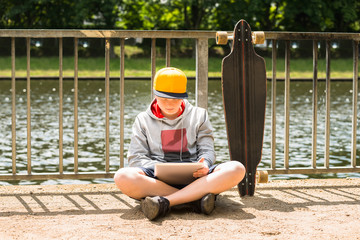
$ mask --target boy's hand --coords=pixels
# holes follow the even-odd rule
[[[205,160],[206,159],[202,158],[197,162],[203,163],[203,167],[199,169],[195,172],[194,171],[193,175],[195,178],[199,178],[207,175],[209,171],[209,169],[208,165],[204,162]]]

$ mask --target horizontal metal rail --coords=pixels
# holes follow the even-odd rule
[[[4,29],[0,31],[0,37],[30,38],[105,38],[155,38],[172,39],[177,38],[186,39],[211,38],[215,38],[215,32],[211,31],[180,31],[158,30],[154,31],[120,30],[46,30],[24,29]]]
[[[0,37],[29,38],[105,38],[161,38],[168,39],[179,38],[183,39],[188,38],[192,39],[206,38],[208,39],[216,37],[216,31],[179,31],[157,30],[150,31],[136,30],[59,30],[37,29],[0,29]],[[349,40],[360,41],[360,33],[321,32],[279,32],[265,31],[265,39],[288,40],[292,41],[295,40]],[[228,34],[232,34],[232,32],[228,32]]]
[[[124,47],[126,38],[151,38],[151,80],[153,81],[156,69],[156,39],[166,39],[166,66],[171,66],[171,39],[193,39],[196,43],[196,104],[207,109],[208,93],[208,40],[216,37],[216,31],[135,31],[113,30],[7,30],[0,30],[0,38],[11,38],[11,59],[12,123],[11,129],[12,139],[12,174],[0,174],[0,181],[25,180],[77,179],[111,178],[114,174],[110,169],[109,155],[110,147],[109,101],[110,59],[109,52],[111,43],[110,38],[119,39],[120,43],[120,92],[120,140],[119,167],[124,167],[124,114],[125,101],[124,97],[125,63]],[[276,155],[276,115],[276,82],[280,80],[276,75],[277,57],[277,48],[273,47],[272,55],[271,122],[271,166],[265,169],[271,174],[316,174],[360,172],[360,168],[356,163],[357,122],[358,90],[358,46],[360,39],[360,33],[314,33],[292,32],[265,32],[266,39],[272,41],[272,47],[277,45],[278,40],[285,41],[285,84],[284,117],[285,121],[284,130],[284,152],[283,167],[277,168]],[[31,148],[31,105],[30,101],[31,93],[30,38],[59,38],[59,154],[59,172],[53,173],[32,173]],[[103,171],[95,172],[79,172],[78,167],[78,76],[78,42],[79,38],[100,38],[105,39],[105,74],[104,78],[105,100],[105,145],[104,154],[105,162]],[[291,102],[290,101],[291,58],[290,47],[291,41],[313,40],[313,96],[312,137],[312,156],[310,160],[311,168],[292,168],[289,156],[289,131]],[[353,67],[352,130],[351,163],[351,167],[330,167],[329,161],[330,129],[330,84],[332,79],[330,73],[331,68],[330,43],[334,40],[353,40]],[[17,159],[16,150],[16,97],[15,88],[16,84],[15,57],[15,38],[26,38],[27,46],[27,128],[27,173],[18,173],[16,166]],[[63,157],[63,38],[74,38],[74,44],[74,144],[74,172],[64,172]],[[326,41],[326,97],[324,166],[317,166],[316,160],[317,154],[317,98],[318,66],[317,43],[322,40]]]
[[[30,180],[46,180],[67,179],[80,179],[89,180],[99,178],[113,178],[114,174],[115,173],[97,172],[86,173],[80,172],[76,172],[78,173],[65,173],[61,174],[57,173],[43,173],[21,174],[1,174],[0,177],[0,181],[11,181]]]
[[[271,169],[266,169],[266,170],[270,175],[274,175],[279,174],[279,175],[286,174],[320,174],[339,173],[360,173],[360,167],[340,167],[328,168],[321,167],[317,168],[291,168],[285,169],[281,168]]]
[[[359,41],[360,39],[360,33],[337,33],[325,32],[321,33],[317,32],[275,32],[267,31],[269,32],[265,32],[265,37],[266,39],[287,40],[293,41],[294,40],[343,40],[350,40]]]

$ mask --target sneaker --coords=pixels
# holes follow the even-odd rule
[[[210,215],[212,211],[213,211],[215,207],[215,203],[216,197],[213,193],[209,193],[202,197],[202,198],[191,203],[193,205],[194,209],[194,211],[198,213],[202,213],[208,215]]]
[[[212,193],[210,193],[201,198],[201,212],[207,215],[211,214],[215,207],[215,195]]]
[[[159,217],[165,216],[170,210],[169,204],[170,206],[170,204],[169,200],[165,198],[160,196],[155,196],[157,197],[146,197],[141,203],[141,207],[142,211],[146,217],[150,220],[153,220]]]

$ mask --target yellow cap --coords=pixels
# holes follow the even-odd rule
[[[156,96],[167,98],[176,98],[180,99],[189,97],[186,91],[187,83],[187,78],[183,71],[179,69],[172,67],[167,67],[159,70],[156,74],[154,78],[154,82],[153,89]]]

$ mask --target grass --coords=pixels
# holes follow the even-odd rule
[[[31,60],[31,76],[59,76],[59,61],[57,57],[47,57],[37,58],[33,57]],[[105,76],[105,58],[79,58],[78,73],[79,77],[98,77]],[[144,76],[146,77],[151,76],[151,59],[150,58],[126,58],[125,63],[125,76]],[[312,78],[313,74],[312,58],[307,59],[291,59],[290,65],[291,75],[292,78]],[[353,74],[353,62],[351,58],[348,59],[331,59],[331,78],[352,78]],[[171,58],[171,65],[182,69],[187,75],[192,77],[196,76],[195,64],[196,65],[195,59],[189,58]],[[221,58],[209,58],[208,75],[211,77],[221,77]],[[11,77],[11,57],[0,57],[0,76],[7,77]],[[69,77],[74,76],[74,57],[64,57],[63,62],[63,75]],[[16,57],[16,77],[25,77],[27,73],[26,57]],[[110,77],[119,77],[120,62],[119,58],[110,60]],[[284,78],[285,74],[284,72],[285,64],[283,58],[277,58],[277,78]],[[318,66],[318,78],[325,78],[326,70],[326,66],[325,59],[319,59]],[[268,78],[272,76],[271,58],[265,58]],[[165,58],[158,58],[156,62],[157,70],[165,66]]]

